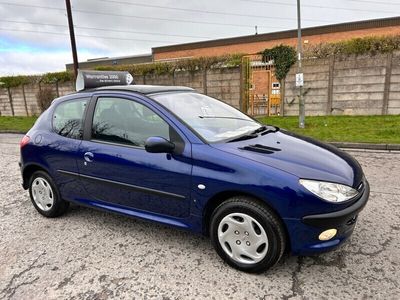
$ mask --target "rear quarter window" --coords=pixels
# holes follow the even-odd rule
[[[80,99],[72,100],[64,102],[58,104],[54,111],[52,120],[53,130],[58,134],[65,137],[71,138],[78,139],[82,138],[83,122],[84,114],[89,98],[82,98]]]

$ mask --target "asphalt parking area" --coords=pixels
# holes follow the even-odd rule
[[[325,299],[399,299],[400,292],[400,153],[376,152],[352,152],[362,165],[371,186],[371,199],[360,216],[355,231],[350,241],[334,252],[312,257],[287,257],[279,264],[268,272],[258,275],[247,274],[234,270],[221,261],[206,238],[171,228],[85,208],[73,206],[65,216],[57,219],[47,219],[37,213],[30,202],[28,194],[20,185],[18,135],[0,134],[0,141],[0,251],[0,299],[108,299],[115,298],[138,299]]]

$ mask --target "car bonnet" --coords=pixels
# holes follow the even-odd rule
[[[310,138],[304,137],[282,130],[260,134],[254,138],[242,141],[210,144],[211,146],[223,151],[273,167],[305,179],[312,179],[331,182],[335,182],[348,185],[354,187],[358,187],[362,180],[363,175],[362,170],[357,161],[348,154],[341,150],[335,147],[315,140]]]

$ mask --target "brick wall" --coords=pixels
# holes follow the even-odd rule
[[[286,38],[254,42],[238,43],[237,42],[230,44],[218,46],[208,46],[206,41],[202,47],[193,47],[193,49],[181,50],[157,50],[153,55],[155,61],[192,57],[213,56],[218,56],[236,53],[243,53],[250,54],[257,53],[264,50],[281,44],[293,46],[295,47],[297,43],[297,37]],[[303,41],[307,41],[308,45],[347,40],[355,37],[360,38],[370,36],[400,35],[400,26],[388,26],[388,27],[346,31],[344,32],[332,32],[324,34],[317,34],[305,36],[303,33]]]

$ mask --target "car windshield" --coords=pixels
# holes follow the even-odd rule
[[[262,126],[259,123],[249,117],[236,109],[218,100],[205,95],[193,92],[182,92],[178,93],[169,93],[157,94],[150,96],[155,100],[167,108],[176,115],[201,136],[205,140],[209,142],[215,142],[232,139],[253,132]]]

